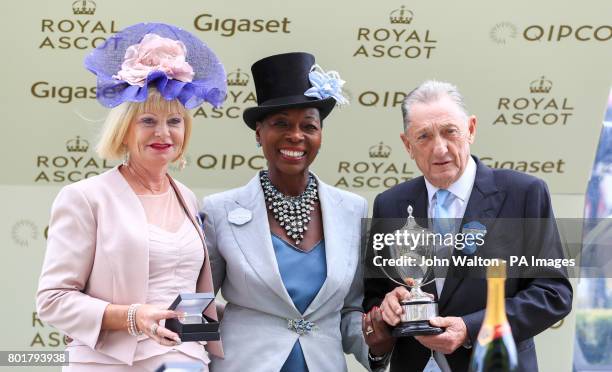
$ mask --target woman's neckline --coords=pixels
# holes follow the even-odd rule
[[[314,251],[323,241],[323,239],[321,239],[308,250],[305,250],[301,248],[297,247],[292,244],[288,242],[277,234],[273,232],[271,232],[271,236],[272,235],[283,242],[283,243],[297,251],[301,253],[303,253],[307,254]]]

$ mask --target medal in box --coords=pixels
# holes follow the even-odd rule
[[[191,341],[215,341],[220,339],[219,330],[219,322],[205,315],[204,312],[213,301],[214,297],[214,293],[196,293],[192,294],[179,294],[173,303],[170,305],[169,309],[184,314],[176,318],[167,319],[165,323],[166,328],[178,334],[182,342]]]

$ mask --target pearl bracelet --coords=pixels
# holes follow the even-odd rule
[[[136,312],[140,304],[131,304],[128,309],[127,317],[128,333],[132,336],[138,336],[143,334],[143,332],[138,329],[136,322]]]

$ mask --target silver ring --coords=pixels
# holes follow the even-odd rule
[[[152,335],[157,336],[157,332],[159,325],[156,323],[154,323],[151,327],[151,331]]]

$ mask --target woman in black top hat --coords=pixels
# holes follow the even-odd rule
[[[308,170],[316,157],[322,143],[322,122],[337,104],[347,103],[341,92],[343,82],[336,72],[326,72],[316,65],[313,56],[307,53],[289,53],[264,58],[251,66],[256,88],[258,106],[245,110],[243,117],[248,127],[255,131],[256,144],[262,147],[269,169],[260,172],[244,187],[205,197],[203,210],[206,241],[210,253],[215,288],[221,288],[223,296],[228,302],[220,328],[226,358],[213,358],[211,371],[283,371],[297,372],[340,371],[347,370],[344,353],[352,353],[367,369],[367,349],[362,336],[362,281],[359,263],[360,220],[367,215],[367,203],[362,197],[327,185]]]

